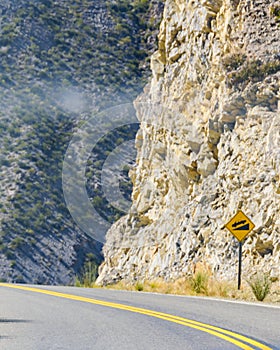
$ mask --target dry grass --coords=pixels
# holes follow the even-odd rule
[[[194,287],[192,279],[188,278],[180,278],[173,281],[166,281],[162,278],[158,278],[153,280],[139,281],[133,284],[129,282],[122,280],[116,284],[105,286],[109,289],[135,291],[152,292],[164,294],[187,295],[202,295],[223,297],[227,297],[231,294],[229,292],[233,287],[230,283],[222,281],[218,281],[213,279],[209,279],[207,284],[207,288],[202,288],[200,293],[198,289]]]
[[[232,281],[218,280],[212,276],[206,275],[207,284],[202,286],[204,287],[199,289],[194,287],[194,279],[197,283],[201,279],[201,272],[195,274],[192,278],[188,277],[179,278],[173,281],[166,281],[161,278],[151,280],[139,281],[135,283],[130,283],[123,280],[116,284],[107,286],[108,289],[133,291],[150,292],[168,294],[197,296],[205,296],[231,299],[249,301],[257,301],[249,285],[244,281],[241,287],[241,290],[237,290],[237,281]],[[280,304],[280,281],[272,283],[270,292],[265,300],[266,302]],[[206,274],[203,271],[202,274]]]

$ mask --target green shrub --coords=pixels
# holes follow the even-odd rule
[[[13,249],[14,250],[18,248],[24,243],[24,239],[21,237],[15,237],[11,242],[10,246],[12,250]]]
[[[280,22],[280,6],[278,5],[274,6],[272,6],[270,11],[272,16],[274,16],[274,17],[276,21],[276,22]]]
[[[223,58],[222,63],[224,67],[227,71],[230,71],[238,69],[245,61],[246,59],[246,55],[239,53],[235,53],[237,54],[228,55]]]
[[[138,281],[135,286],[135,290],[138,291],[143,291],[144,289],[144,287],[143,283],[142,283]]]
[[[93,287],[95,281],[97,277],[97,266],[94,262],[90,261],[87,261],[84,265],[84,267],[80,276],[75,278],[77,279],[75,281],[75,286],[80,287]]]
[[[271,283],[268,275],[267,274],[261,275],[259,274],[255,276],[248,281],[247,282],[251,288],[255,296],[258,301],[263,301],[268,294],[270,290],[271,286]]]
[[[198,294],[202,293],[207,294],[208,290],[208,277],[206,273],[202,272],[197,272],[191,279],[190,283],[193,291]]]

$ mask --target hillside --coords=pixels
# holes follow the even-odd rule
[[[85,234],[76,224],[69,213],[62,193],[62,165],[66,150],[73,135],[83,122],[99,111],[113,105],[133,100],[143,88],[149,76],[149,57],[156,47],[156,34],[162,11],[162,1],[100,1],[11,0],[0,2],[0,82],[1,176],[0,189],[1,193],[0,212],[0,279],[4,281],[62,284],[73,283],[75,277],[82,273],[85,263],[99,264],[102,259],[101,244]],[[113,222],[121,216],[121,212],[111,207],[105,200],[99,185],[100,161],[106,152],[108,144],[105,139],[93,153],[87,169],[87,185],[90,199],[108,221]],[[111,141],[117,141],[121,137],[133,137],[136,130],[121,130]],[[126,171],[123,178],[125,195],[129,197],[131,189]]]
[[[152,280],[158,277],[173,281],[177,278],[193,276],[196,271],[205,271],[214,278],[232,280],[237,276],[238,242],[224,227],[239,209],[243,210],[255,224],[255,229],[246,237],[243,247],[243,265],[244,279],[256,273],[268,273],[273,281],[280,280],[280,223],[279,218],[280,200],[280,142],[280,53],[280,3],[272,0],[249,1],[245,0],[189,1],[167,0],[165,4],[164,15],[159,34],[159,49],[152,57],[151,63],[153,74],[151,82],[136,103],[141,126],[137,136],[137,165],[133,174],[133,205],[131,211],[112,226],[108,233],[104,251],[105,260],[100,269],[99,284],[110,284],[124,279],[130,282]]]

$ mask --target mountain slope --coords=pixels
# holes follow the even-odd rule
[[[162,6],[160,1],[121,1],[109,2],[80,0],[76,1],[63,1],[45,0],[35,1],[11,0],[0,3],[1,20],[0,33],[0,102],[1,188],[0,219],[1,223],[0,250],[0,276],[1,280],[41,283],[72,283],[87,261],[97,264],[102,260],[101,244],[84,234],[71,218],[64,200],[62,189],[62,165],[66,150],[73,135],[81,124],[95,113],[111,105],[133,100],[146,82],[149,74],[148,57],[154,49],[158,22],[161,15]],[[113,221],[122,214],[109,208],[107,203],[101,200],[100,209],[108,221]],[[95,198],[96,179],[88,182],[91,200]],[[96,164],[89,164],[90,175],[95,173]],[[100,145],[97,154],[106,152],[106,145]]]

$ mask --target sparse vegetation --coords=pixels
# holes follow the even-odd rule
[[[275,60],[264,63],[260,60],[255,60],[247,61],[238,69],[233,71],[228,74],[228,80],[230,85],[241,85],[249,81],[257,82],[262,80],[269,75],[277,73],[280,69],[280,58]]]
[[[146,292],[152,292],[165,294],[190,295],[198,295],[232,299],[252,301],[256,298],[252,296],[252,291],[250,285],[245,283],[241,286],[241,290],[237,290],[237,285],[236,281],[218,280],[205,271],[200,271],[200,272],[191,277],[180,278],[173,281],[167,281],[161,278],[150,280],[139,281],[134,284],[123,280],[113,285],[109,285],[105,288],[120,290],[126,290],[133,291],[138,290]],[[280,303],[280,286],[278,282],[275,283],[270,285],[271,294],[267,294],[267,300]],[[261,286],[265,285],[264,281],[261,278]],[[194,280],[197,287],[194,291]]]

